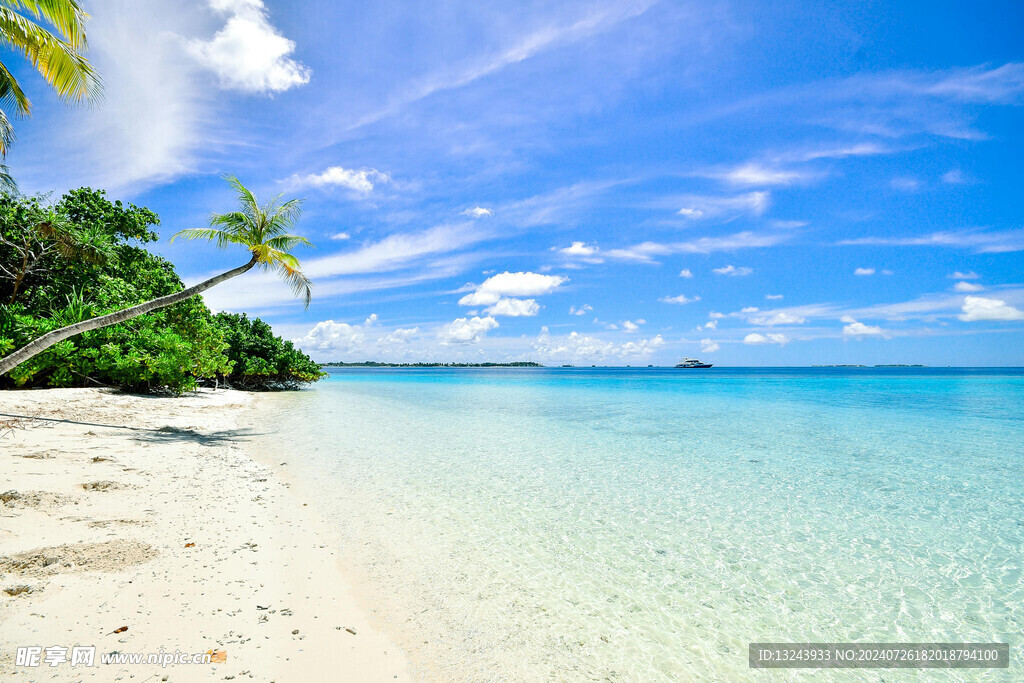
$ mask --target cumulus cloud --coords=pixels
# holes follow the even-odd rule
[[[963,281],[955,283],[954,291],[963,293],[984,291],[984,287],[980,284]]]
[[[582,335],[574,331],[565,336],[557,337],[551,335],[547,327],[543,327],[540,334],[534,342],[533,347],[538,356],[545,360],[576,361],[588,361],[592,362],[613,359],[641,358],[648,356],[665,343],[660,334],[652,338],[632,341],[621,344],[588,335]]]
[[[471,318],[459,318],[441,327],[438,331],[438,339],[444,345],[476,343],[489,331],[500,326],[495,318],[490,316],[484,317],[475,316]]]
[[[960,320],[969,322],[976,321],[1005,321],[1024,320],[1024,312],[1007,304],[1004,300],[974,296],[966,296],[962,305],[962,314],[958,316]]]
[[[502,298],[484,310],[491,316],[524,317],[535,316],[540,312],[540,305],[533,299]]]
[[[790,340],[785,334],[769,333],[765,335],[758,333],[750,333],[744,337],[744,344],[757,345],[772,344],[785,345]]]
[[[980,275],[973,271],[963,272],[957,271],[947,276],[947,278],[951,279],[962,280],[979,279]]]
[[[304,176],[294,175],[289,179],[288,184],[290,188],[324,188],[335,187],[344,188],[360,194],[369,194],[377,184],[390,182],[390,175],[373,169],[365,169],[357,170],[344,168],[340,166],[332,166],[320,173],[310,174]]]
[[[593,310],[592,306],[585,304],[579,307],[571,306],[569,310],[570,315],[574,315],[581,316]]]
[[[352,236],[347,232],[339,232],[331,235],[328,237],[332,240],[341,241],[349,240]]]
[[[493,216],[493,210],[477,206],[473,208],[467,209],[461,212],[461,215],[465,215],[475,219]]]
[[[720,345],[716,342],[711,339],[703,339],[700,341],[701,345],[701,351],[704,353],[712,353],[717,351],[720,349]]]
[[[658,300],[664,303],[683,305],[695,302],[700,301],[700,297],[696,296],[692,298],[687,297],[681,294],[676,296],[664,296]]]
[[[462,297],[458,303],[464,306],[495,306],[501,301],[512,302],[516,297],[548,295],[569,280],[565,277],[528,272],[518,272],[514,273],[506,271],[488,278],[472,292]],[[525,310],[522,304],[504,303],[500,310]],[[528,300],[533,302],[528,308],[538,307],[530,315],[534,315],[539,308],[536,301]],[[510,313],[496,313],[502,315],[513,315]]]
[[[688,269],[682,269],[679,274],[679,277],[687,279],[692,279],[694,274]]]
[[[748,267],[737,267],[733,265],[728,265],[723,267],[713,269],[713,272],[720,275],[731,276],[746,276],[753,273],[753,269]]]
[[[639,330],[639,326],[645,323],[645,320],[638,318],[636,322],[630,320],[626,320],[622,322],[622,329],[629,333],[635,332]]]
[[[840,322],[848,323],[843,327],[843,334],[846,336],[884,336],[884,332],[881,327],[867,325],[848,316],[844,316]]]
[[[372,314],[361,325],[357,325],[329,320],[319,322],[304,336],[292,340],[294,344],[308,352],[317,351],[331,351],[344,354],[362,350],[366,347],[368,330],[377,323],[378,318],[376,314]]]
[[[192,40],[187,43],[187,51],[197,62],[217,75],[223,88],[258,93],[282,92],[309,82],[312,70],[288,56],[295,52],[295,43],[281,35],[269,21],[267,9],[261,0],[209,0],[211,8],[228,16],[226,23],[210,40]]]
[[[859,267],[855,269],[854,274],[858,276],[869,276],[875,274],[876,270],[872,268]]]

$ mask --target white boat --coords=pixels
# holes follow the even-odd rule
[[[679,368],[691,369],[704,368],[710,368],[714,365],[701,362],[700,360],[688,358],[684,358],[674,367]]]

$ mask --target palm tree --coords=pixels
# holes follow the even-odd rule
[[[241,205],[240,210],[229,213],[212,215],[209,228],[183,230],[175,234],[171,241],[177,238],[213,240],[220,249],[235,244],[243,246],[250,252],[251,258],[247,263],[176,293],[168,295],[119,311],[85,320],[48,332],[0,360],[0,376],[57,343],[84,332],[123,322],[138,316],[185,300],[256,267],[265,270],[274,270],[289,284],[296,295],[302,297],[307,308],[311,299],[311,282],[300,270],[300,263],[290,250],[299,245],[313,246],[307,239],[287,232],[296,222],[301,212],[301,200],[280,201],[280,195],[261,207],[253,194],[232,174],[225,178],[236,192]]]
[[[77,0],[0,0],[0,45],[23,54],[64,101],[79,102],[93,98],[99,94],[101,89],[100,79],[90,63],[82,54],[87,48],[84,26],[89,17]],[[5,157],[16,136],[6,110],[13,105],[16,115],[29,116],[33,105],[16,79],[4,64],[0,63],[0,129],[0,157]],[[7,168],[0,163],[0,183],[12,189],[15,183],[7,173]],[[40,20],[47,23],[50,27],[40,24]]]

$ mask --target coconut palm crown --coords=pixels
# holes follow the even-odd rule
[[[280,195],[263,205],[259,204],[254,194],[233,175],[224,177],[236,192],[241,206],[240,210],[222,214],[214,213],[210,219],[210,227],[182,230],[172,236],[171,242],[178,238],[193,240],[204,239],[212,241],[220,248],[226,248],[232,245],[241,245],[250,251],[255,265],[265,270],[274,270],[288,283],[295,295],[302,298],[307,309],[311,300],[311,281],[300,270],[299,260],[289,251],[299,245],[313,246],[306,238],[288,233],[297,221],[301,211],[302,200],[294,199],[282,202]]]

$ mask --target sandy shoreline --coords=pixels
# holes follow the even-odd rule
[[[238,427],[245,412],[260,397],[232,391],[203,392],[176,399],[130,396],[89,389],[0,392],[0,413],[47,418],[61,421],[26,421],[0,438],[0,501],[0,677],[16,680],[232,680],[408,680],[406,657],[358,605],[323,522],[293,494],[282,477],[253,459],[246,450],[246,440],[259,438]],[[14,660],[18,646],[71,647],[96,646],[96,665],[19,667]],[[227,652],[226,662],[211,664],[102,664],[103,653],[200,653],[210,650]],[[301,454],[281,454],[282,463]]]

